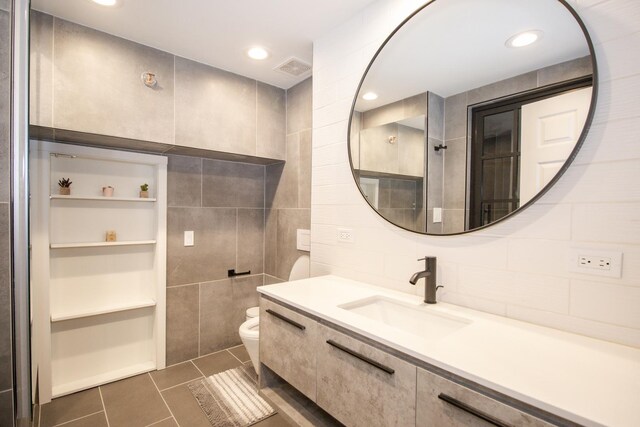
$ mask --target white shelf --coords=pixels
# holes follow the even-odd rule
[[[156,369],[156,363],[152,361],[148,361],[121,369],[116,370],[78,380],[73,382],[57,385],[53,385],[52,390],[52,397],[58,397],[75,392],[122,379],[139,374],[151,371]]]
[[[156,244],[156,240],[142,240],[138,241],[126,241],[104,242],[93,242],[71,243],[51,243],[50,246],[51,249],[78,248],[100,247],[113,246],[123,246],[146,245],[151,245]]]
[[[50,195],[50,200],[60,200],[64,199],[71,200],[101,201],[108,201],[131,202],[156,202],[157,198],[142,198],[136,197],[132,198],[116,197],[92,196],[81,196],[67,195],[69,196],[61,195]]]
[[[115,305],[98,309],[79,310],[74,312],[51,314],[51,322],[56,322],[89,317],[124,311],[133,310],[143,308],[152,307],[156,305],[155,301],[150,299],[136,302],[131,302],[127,304]]]

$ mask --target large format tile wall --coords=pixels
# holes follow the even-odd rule
[[[310,78],[287,90],[286,140],[287,154],[286,163],[266,166],[266,182],[265,219],[266,225],[265,248],[265,272],[270,283],[288,279],[291,269],[299,256],[308,255],[308,252],[296,250],[296,229],[310,229],[311,187],[312,79]]]
[[[11,250],[10,213],[10,142],[11,68],[11,19],[10,8],[11,2],[0,1],[0,167],[0,427],[13,426],[12,353],[11,290]]]
[[[439,265],[438,280],[446,287],[438,292],[440,300],[535,323],[629,345],[640,347],[640,230],[638,222],[640,207],[640,146],[637,142],[637,131],[640,125],[640,106],[637,95],[640,88],[640,3],[635,0],[569,0],[586,24],[594,42],[600,75],[598,101],[592,126],[581,150],[569,169],[555,186],[533,206],[515,216],[486,230],[450,237],[422,236],[401,230],[387,223],[371,210],[359,193],[349,169],[347,150],[347,128],[352,98],[368,62],[385,37],[423,1],[379,0],[314,42],[312,219],[312,275],[334,273],[410,293],[421,292],[421,288],[408,285],[408,278],[424,266],[415,260],[425,255],[438,256]],[[569,272],[569,257],[572,247],[624,251],[623,275],[619,280]],[[337,243],[337,227],[353,228],[355,243]]]
[[[167,364],[174,364],[239,344],[238,326],[244,321],[245,309],[258,304],[257,286],[287,280],[293,263],[303,252],[296,250],[296,228],[310,228],[311,114],[311,78],[286,91],[286,101],[277,109],[281,113],[273,119],[287,124],[286,164],[265,166],[181,156],[169,156],[168,173],[167,332]],[[192,229],[195,234],[195,244],[192,248],[183,246],[183,232]],[[251,275],[230,279],[226,276],[229,268],[238,272],[251,271]]]
[[[31,90],[30,123],[34,125],[137,140],[137,148],[149,147],[151,142],[167,150],[175,146],[210,150],[279,160],[285,158],[284,93],[282,89],[245,77],[183,58],[39,12],[33,11],[31,15]],[[156,75],[157,85],[151,89],[142,83],[141,77],[147,71]]]

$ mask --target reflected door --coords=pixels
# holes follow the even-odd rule
[[[592,88],[590,87],[573,91],[521,106],[521,154],[520,177],[520,202],[525,203],[533,197],[545,186],[549,183],[562,167],[573,149],[583,129],[589,110]]]
[[[475,135],[473,148],[473,160],[472,195],[470,217],[470,227],[473,228],[488,224],[501,218],[518,208],[519,204],[518,196],[519,132],[519,111],[511,106],[492,109],[477,114],[475,118]]]

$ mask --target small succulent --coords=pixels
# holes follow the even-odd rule
[[[71,178],[63,178],[58,181],[58,185],[62,188],[68,188],[71,186],[72,182],[70,179]]]
[[[142,191],[148,191],[149,187],[150,186],[146,183],[142,185],[140,185],[141,192]]]

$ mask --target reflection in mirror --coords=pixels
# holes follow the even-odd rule
[[[352,114],[350,133],[350,154],[354,176],[364,196],[380,215],[391,222],[409,230],[431,234],[450,234],[468,231],[490,224],[514,212],[535,198],[562,173],[577,148],[583,129],[592,110],[594,67],[589,43],[579,23],[566,6],[557,0],[438,0],[420,10],[390,37],[374,59],[361,83]],[[524,31],[537,41],[521,47],[515,47]]]

